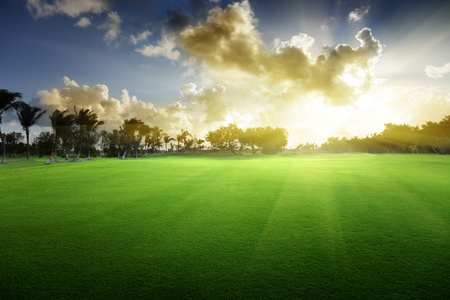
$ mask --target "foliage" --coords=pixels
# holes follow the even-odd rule
[[[45,156],[49,156],[53,152],[54,134],[48,131],[43,131],[45,132],[40,132],[40,134],[34,139],[33,144],[33,148],[35,148],[39,157]]]
[[[10,92],[5,89],[0,89],[0,138],[3,144],[3,148],[2,163],[5,163],[6,159],[6,143],[4,139],[4,135],[1,129],[3,114],[19,109],[26,104],[20,100],[22,97],[21,93],[14,92]]]
[[[209,131],[206,136],[206,140],[210,143],[212,148],[231,151],[234,155],[238,155],[238,151],[241,146],[241,144],[239,140],[243,133],[242,129],[238,128],[236,124],[231,124],[231,123],[227,126],[222,126],[214,131]]]
[[[355,137],[351,139],[335,137],[330,137],[326,142],[321,145],[320,150],[332,153],[355,152],[382,153],[425,153],[450,154],[450,115],[446,115],[440,122],[428,122],[419,127],[414,127],[407,124],[397,124],[389,123],[385,124],[385,128],[381,133],[377,133],[361,138]]]
[[[30,153],[29,134],[29,130],[31,126],[35,125],[39,118],[41,118],[44,113],[46,113],[46,110],[42,110],[41,108],[37,107],[33,107],[27,104],[23,104],[17,111],[17,116],[20,123],[26,134],[26,155],[27,159],[30,159]]]

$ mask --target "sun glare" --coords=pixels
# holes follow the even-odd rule
[[[342,76],[340,76],[340,79],[346,83],[348,85],[352,87],[356,87],[360,86],[364,83],[364,79],[366,76],[366,72],[362,69],[360,67],[354,66],[347,66],[344,71]]]

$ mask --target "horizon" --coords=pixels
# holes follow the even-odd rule
[[[305,142],[323,143],[329,137],[360,137],[382,131],[385,123],[407,124],[417,126],[429,121],[437,122],[450,113],[450,91],[449,87],[450,59],[446,50],[450,45],[450,4],[446,1],[395,1],[349,1],[345,3],[324,2],[278,1],[276,5],[268,1],[149,1],[139,2],[86,0],[82,2],[46,1],[37,0],[6,2],[2,15],[0,34],[8,47],[1,48],[1,57],[7,58],[0,80],[9,91],[22,93],[23,101],[46,109],[48,114],[56,109],[77,107],[92,109],[105,123],[104,129],[118,128],[124,119],[135,117],[172,135],[184,129],[202,138],[209,131],[232,122],[243,128],[261,126],[287,128],[290,148]],[[4,115],[3,132],[22,131],[13,114]],[[39,125],[32,128],[34,136],[41,131],[50,130],[48,117],[43,117]]]

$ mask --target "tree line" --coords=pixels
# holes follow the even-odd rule
[[[137,118],[125,119],[120,127],[109,132],[100,128],[104,123],[93,110],[73,107],[73,114],[66,110],[55,110],[50,116],[52,131],[41,132],[30,145],[29,139],[30,129],[47,111],[29,105],[21,101],[22,94],[2,89],[0,93],[0,135],[3,151],[2,162],[5,162],[8,153],[10,157],[25,153],[28,160],[30,155],[49,156],[48,164],[62,156],[65,160],[69,160],[69,154],[73,154],[75,162],[82,157],[89,158],[100,155],[124,159],[131,156],[136,158],[140,155],[146,156],[151,153],[170,152],[202,151],[206,149],[205,142],[210,143],[209,150],[216,152],[220,150],[227,151],[235,155],[241,155],[246,151],[254,154],[260,151],[265,154],[275,154],[284,150],[288,142],[288,133],[285,128],[257,127],[242,129],[235,124],[220,127],[207,133],[204,139],[200,139],[183,129],[173,138],[157,126],[152,127]],[[414,127],[407,124],[398,125],[391,123],[385,124],[385,130],[362,138],[329,137],[326,142],[320,145],[313,143],[300,144],[296,149],[301,152],[327,152],[331,153],[354,152],[383,153],[427,153],[446,154],[450,153],[450,115],[446,115],[440,122],[427,122],[421,126]],[[1,127],[3,113],[15,112],[26,136],[19,132],[3,133]]]
[[[397,124],[389,123],[385,124],[385,129],[380,133],[375,133],[363,138],[354,137],[349,139],[345,137],[329,137],[326,142],[319,146],[313,143],[301,144],[296,148],[303,152],[325,152],[332,153],[355,152],[378,153],[425,153],[446,154],[450,154],[450,115],[446,115],[440,122],[433,122],[429,121],[420,126],[413,126],[406,124]]]

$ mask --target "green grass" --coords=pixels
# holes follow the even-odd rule
[[[450,281],[450,156],[344,154],[340,155],[287,155],[243,157],[209,156],[155,156],[136,160],[100,159],[85,162],[42,165],[46,159],[33,161],[11,160],[0,168],[0,298],[244,298],[280,298],[443,299],[448,296]]]

